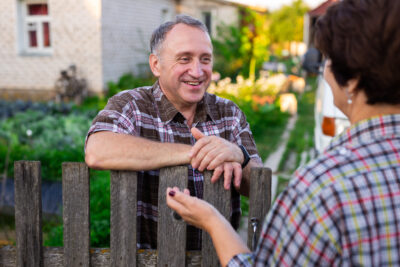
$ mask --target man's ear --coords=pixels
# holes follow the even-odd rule
[[[154,54],[150,54],[149,59],[149,64],[152,72],[155,77],[159,77],[160,75],[160,65],[159,58]]]

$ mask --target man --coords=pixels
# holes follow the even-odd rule
[[[85,160],[90,168],[140,171],[138,177],[138,248],[156,248],[157,240],[157,210],[159,169],[163,167],[188,164],[188,186],[192,195],[202,198],[203,190],[203,176],[201,172],[207,169],[214,171],[212,181],[216,181],[223,172],[224,178],[224,186],[227,190],[231,184],[232,175],[234,187],[247,195],[250,168],[261,164],[249,127],[244,115],[234,103],[206,92],[211,80],[213,58],[211,40],[203,23],[188,16],[180,15],[172,22],[167,22],[156,29],[151,38],[151,53],[149,60],[151,70],[158,80],[152,87],[144,87],[122,92],[111,98],[105,108],[97,115],[88,133]],[[193,227],[188,227],[187,250],[201,249],[201,231]],[[238,227],[240,212],[240,198],[236,191],[232,190],[233,197],[232,210],[232,225]]]

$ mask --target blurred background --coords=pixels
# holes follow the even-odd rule
[[[213,81],[208,91],[232,100],[245,112],[261,156],[264,162],[279,148],[284,147],[277,160],[278,166],[273,170],[277,180],[273,190],[278,194],[286,185],[292,172],[299,166],[314,157],[315,106],[322,57],[312,44],[313,26],[317,20],[335,0],[255,1],[197,0],[0,0],[0,229],[0,245],[15,244],[13,173],[14,160],[41,160],[44,222],[44,244],[48,246],[62,246],[62,215],[61,163],[68,161],[84,161],[84,146],[85,136],[94,117],[105,105],[109,97],[120,91],[146,85],[152,85],[155,81],[148,66],[149,42],[152,31],[160,24],[169,20],[182,13],[190,15],[203,21],[209,30],[214,48],[214,66]],[[91,242],[93,247],[109,247],[110,217],[109,171],[91,171],[91,219]],[[282,140],[290,118],[294,118],[294,127],[289,130],[287,140]],[[247,198],[242,198],[242,208],[245,216],[247,211]]]

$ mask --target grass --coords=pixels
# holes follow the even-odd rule
[[[266,129],[263,135],[256,136],[254,137],[259,154],[263,161],[263,162],[267,159],[270,154],[276,150],[279,144],[282,135],[285,129],[287,121],[288,121],[288,116],[284,116],[284,120],[282,124],[276,125],[272,125]]]
[[[289,115],[285,113],[278,114],[274,114],[270,116],[280,116],[280,118],[276,120],[272,120],[276,123],[270,123],[268,127],[265,128],[262,134],[254,135],[254,139],[260,156],[263,162],[267,159],[270,154],[276,150],[280,142],[281,137],[286,127],[287,122],[289,117]],[[241,196],[241,208],[243,216],[247,216],[249,207],[248,202],[248,198],[244,196]]]
[[[311,86],[311,90],[305,92],[301,95],[298,96],[298,118],[295,126],[290,135],[286,149],[281,159],[278,170],[279,172],[291,175],[299,166],[301,162],[301,155],[303,151],[308,151],[314,147],[314,108],[316,87],[317,85],[315,76],[307,79],[307,84]],[[281,176],[278,179],[277,196],[285,188],[288,182],[288,179]],[[287,164],[290,155],[294,153],[296,157],[295,165],[288,168]],[[306,161],[310,160],[309,156],[308,154]]]

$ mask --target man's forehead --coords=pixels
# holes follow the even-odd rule
[[[175,25],[174,25],[172,29],[167,33],[164,41],[166,41],[169,39],[176,39],[177,36],[188,35],[194,35],[200,37],[204,37],[209,41],[211,46],[211,39],[208,33],[197,27],[180,23]]]

